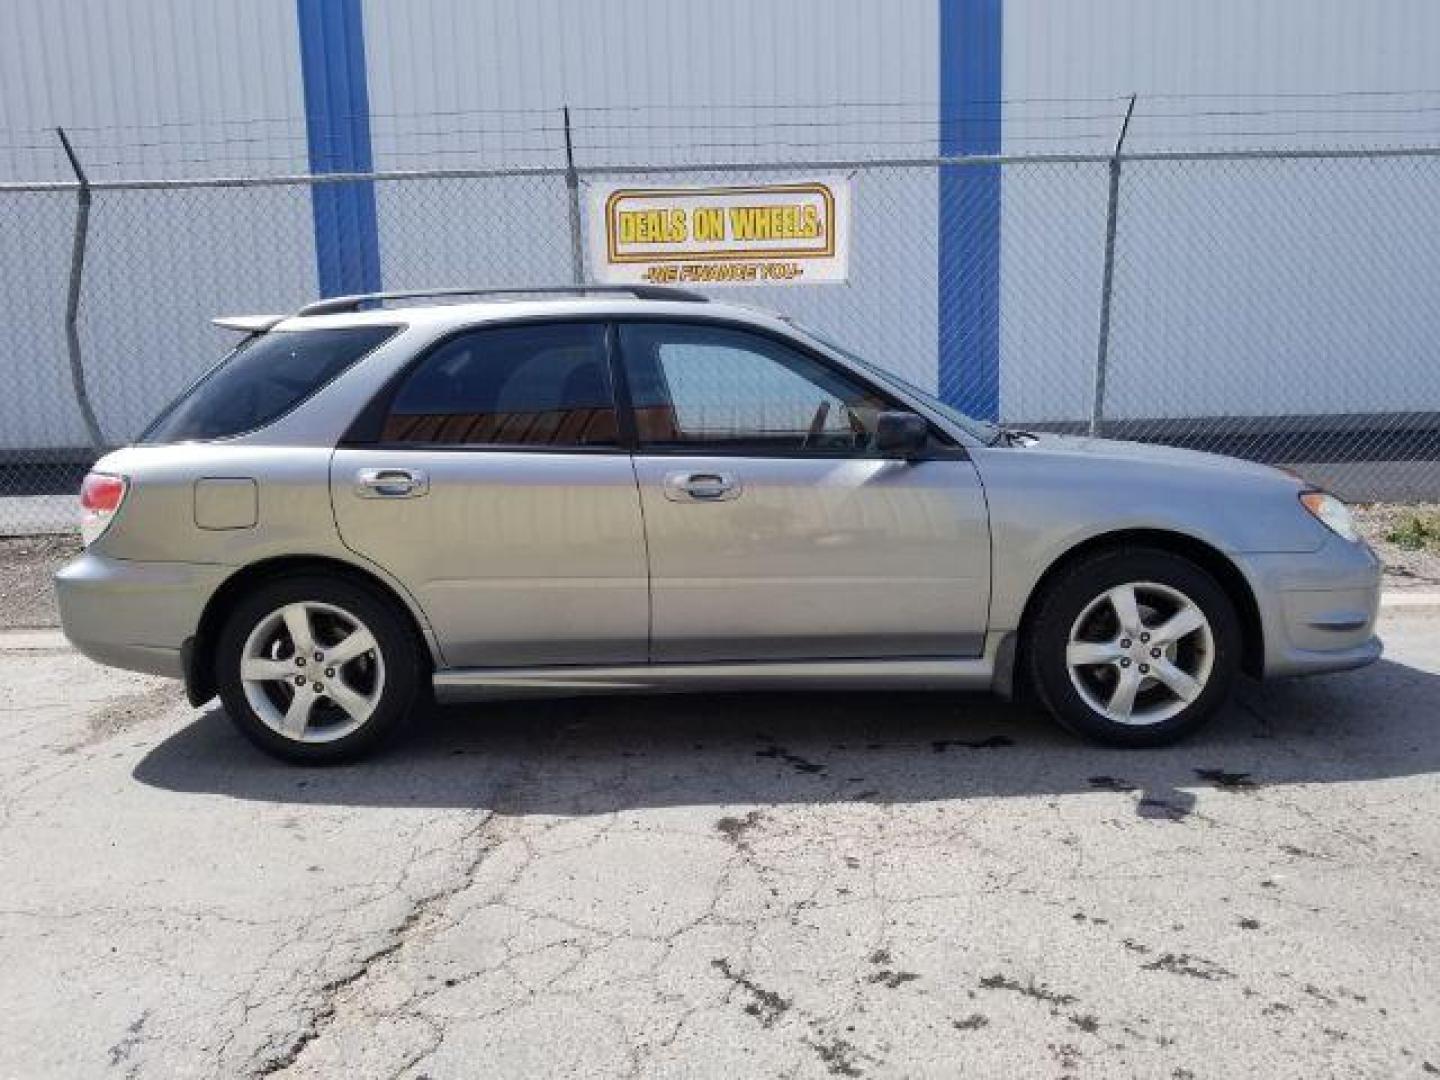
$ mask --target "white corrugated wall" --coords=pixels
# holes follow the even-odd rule
[[[723,5],[624,0],[580,4],[554,0],[363,0],[374,164],[382,168],[557,163],[560,105],[571,104],[581,163],[805,158],[934,151],[941,5],[965,0],[737,0]],[[1423,377],[1439,329],[1426,286],[1440,274],[1429,171],[1329,163],[1309,166],[1130,167],[1123,187],[1109,408],[1113,416],[1317,412],[1439,408],[1437,380]],[[1428,0],[1086,0],[1004,0],[1005,150],[1012,152],[1108,148],[1123,93],[1141,95],[1130,147],[1433,143],[1440,96],[1373,101],[1285,96],[1427,89],[1440,68],[1440,6]],[[9,0],[0,50],[0,177],[46,181],[70,176],[49,128],[66,124],[96,178],[300,172],[308,166],[295,0],[129,0]],[[317,288],[309,194],[291,190],[97,196],[81,327],[106,434],[128,437],[175,383],[205,365],[222,341],[203,321],[218,310],[297,304]],[[1001,238],[1001,411],[1018,419],[1078,418],[1089,411],[1105,190],[1104,166],[1007,172]],[[933,385],[936,359],[936,182],[932,173],[859,177],[852,287],[727,294],[783,308],[824,326],[907,375]],[[385,285],[563,279],[570,274],[558,180],[377,185],[379,241]],[[73,200],[52,194],[0,205],[0,286],[7,298],[0,336],[0,445],[74,445],[84,440],[77,415],[55,413],[69,393],[61,317]]]
[[[0,179],[69,180],[73,178],[52,128],[66,126],[93,180],[116,180],[305,172],[308,167],[294,0],[199,4],[186,0],[6,0],[0,57]],[[132,438],[163,402],[218,357],[228,337],[207,324],[216,313],[298,303],[313,294],[315,276],[310,201],[304,189],[97,193],[92,208],[80,326],[91,397],[107,439]],[[63,321],[74,212],[74,195],[8,195],[0,206],[0,292],[5,296],[0,338],[0,448],[84,446],[87,433],[73,404]]]
[[[385,168],[563,163],[561,106],[571,105],[577,161],[582,165],[811,159],[888,153],[933,154],[939,8],[935,1],[738,0],[724,4],[679,4],[653,0],[576,4],[555,0],[503,0],[482,6],[458,0],[422,0],[402,5],[364,0],[375,162]],[[381,258],[386,285],[571,280],[563,182],[558,177],[406,186],[384,184],[377,194]],[[856,248],[851,286],[809,290],[726,290],[726,299],[767,304],[819,324],[924,384],[935,385],[935,184],[932,172],[918,170],[904,175],[865,174],[857,179],[856,235],[871,242]],[[458,191],[462,200],[443,235],[422,226],[435,217],[427,203]],[[735,183],[735,174],[669,177],[690,183]],[[668,181],[661,174],[638,183]]]
[[[307,158],[294,0],[254,0],[199,3],[189,0],[5,0],[0,53],[0,179],[70,180],[70,169],[58,151],[52,128],[66,126],[96,180],[196,176],[197,159],[230,165],[232,174],[304,170]]]
[[[1322,162],[1127,166],[1121,196],[1107,415],[1118,417],[1262,415],[1440,409],[1440,379],[1433,375],[1440,312],[1429,296],[1440,271],[1435,190],[1440,163]],[[1107,153],[1118,129],[1122,95],[1139,95],[1127,145],[1130,150],[1434,145],[1440,135],[1440,95],[1412,93],[1440,86],[1440,5],[1426,0],[1103,0],[1005,0],[1004,77],[1007,152],[1022,153],[1065,147]],[[1007,185],[1002,230],[1002,410],[1029,421],[1087,416],[1097,321],[1106,170],[1098,165],[1074,189],[1086,197],[1068,204],[1045,182],[1025,177]]]

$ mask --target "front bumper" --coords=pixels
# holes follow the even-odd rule
[[[184,677],[181,653],[183,643],[195,634],[205,605],[233,568],[207,564],[123,561],[88,551],[56,573],[55,584],[63,633],[78,651],[102,664],[176,678]]]
[[[1257,598],[1264,639],[1263,673],[1266,678],[1340,671],[1370,664],[1381,656],[1382,646],[1375,632],[1381,581],[1381,563],[1368,546],[1330,537],[1318,550],[1308,553],[1272,553],[1245,555],[1239,559]]]

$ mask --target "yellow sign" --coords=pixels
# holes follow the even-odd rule
[[[849,179],[828,177],[801,182],[751,185],[644,188],[614,184],[589,184],[589,273],[595,281],[615,283],[722,285],[800,284],[845,282],[848,270]]]

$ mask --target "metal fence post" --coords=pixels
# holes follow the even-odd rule
[[[572,277],[575,284],[583,284],[585,280],[578,173],[575,165],[570,110],[566,104],[562,109],[566,164],[565,177],[569,203],[569,223],[571,246]]]
[[[1108,358],[1115,247],[1121,171],[1121,155],[1136,101],[1136,94],[1131,94],[1109,162],[1109,182],[1099,329],[1089,434],[1098,437],[1103,422]]]
[[[63,128],[57,127],[56,132],[78,181],[76,217],[67,295],[65,322],[68,355],[75,400],[87,429],[92,447],[98,452],[104,449],[104,439],[90,400],[86,386],[78,328],[78,318],[88,233],[91,192],[88,178]]]

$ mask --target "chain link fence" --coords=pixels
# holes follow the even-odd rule
[[[132,440],[156,412],[233,343],[208,321],[217,314],[290,311],[315,298],[316,262],[312,198],[318,184],[369,185],[375,198],[383,287],[527,287],[569,281],[574,273],[570,178],[649,185],[795,180],[820,171],[850,173],[853,201],[849,284],[713,290],[716,298],[779,309],[955,403],[990,402],[1002,424],[1170,443],[1282,464],[1352,500],[1440,498],[1440,380],[1435,285],[1440,279],[1440,151],[1263,151],[824,160],[816,149],[787,160],[644,165],[638,153],[567,172],[562,156],[520,169],[404,170],[357,178],[297,176],[0,185],[0,534],[70,530],[78,478],[103,450]],[[956,320],[942,306],[993,291],[993,311]],[[943,237],[980,229],[999,240],[945,251]],[[993,184],[946,184],[964,170],[989,170]]]

